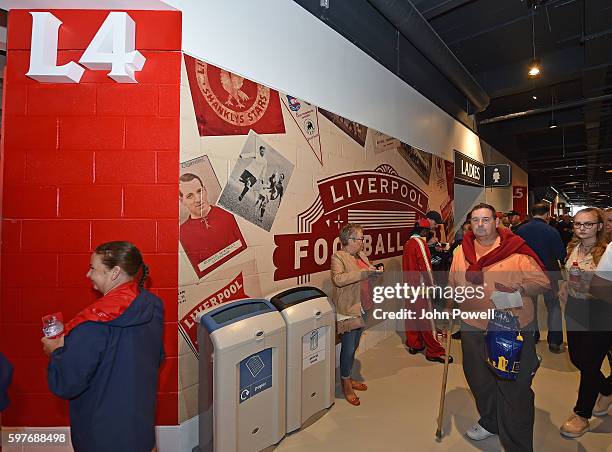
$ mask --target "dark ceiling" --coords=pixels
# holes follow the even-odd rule
[[[487,142],[529,172],[531,190],[551,186],[565,193],[573,204],[612,206],[612,173],[605,172],[612,169],[612,0],[411,0],[414,6],[489,96],[490,104],[475,116],[465,94],[439,70],[423,52],[393,24],[399,22],[379,12],[381,1],[367,0],[328,0],[329,8],[321,7],[321,0],[294,0],[343,35],[450,114],[473,129]],[[535,30],[535,53],[542,63],[542,74],[532,81],[527,75],[527,68],[533,57],[533,38]],[[584,183],[590,184],[599,183],[599,187],[584,189]],[[386,4],[409,3],[409,0],[397,0]],[[559,126],[549,129],[552,120]]]

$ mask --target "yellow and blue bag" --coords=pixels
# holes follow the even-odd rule
[[[485,337],[486,355],[487,362],[491,367],[495,374],[501,378],[509,380],[517,380],[520,368],[520,360],[523,344],[523,339],[518,318],[510,312],[501,310],[495,310],[493,318],[489,320]]]

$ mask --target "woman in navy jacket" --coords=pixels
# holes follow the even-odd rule
[[[88,276],[94,288],[104,296],[86,308],[67,324],[61,337],[53,339],[42,338],[44,351],[50,356],[48,368],[48,385],[54,394],[69,401],[72,444],[76,452],[150,452],[155,449],[155,412],[158,372],[163,356],[163,306],[160,299],[142,288],[149,272],[138,249],[130,242],[109,242],[97,247],[92,255]],[[139,272],[143,272],[138,284],[134,279]]]

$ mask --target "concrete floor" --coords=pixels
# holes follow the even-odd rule
[[[355,366],[356,371],[368,384],[369,391],[358,393],[362,404],[356,408],[346,402],[338,386],[335,405],[317,420],[299,431],[286,437],[274,450],[279,451],[399,451],[471,451],[480,450],[490,452],[502,450],[497,437],[473,443],[463,433],[478,420],[476,408],[462,371],[460,343],[453,339],[451,354],[456,358],[449,370],[442,442],[435,442],[436,424],[443,365],[426,361],[423,355],[409,355],[399,335],[394,334],[359,356]],[[567,353],[556,355],[549,352],[545,340],[537,345],[538,352],[544,359],[534,381],[533,388],[536,395],[536,416],[534,434],[535,451],[612,451],[612,413],[606,417],[591,419],[591,432],[576,440],[565,439],[559,435],[559,427],[572,412],[578,388],[578,374],[571,364]],[[610,369],[606,362],[604,373]]]

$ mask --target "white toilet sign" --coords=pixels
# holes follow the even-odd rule
[[[134,72],[141,71],[147,59],[135,48],[135,21],[125,12],[110,12],[79,60],[80,65],[73,61],[60,66],[57,65],[58,40],[59,27],[63,24],[60,20],[49,12],[30,12],[33,18],[32,27],[32,39],[29,70],[25,75],[40,82],[59,83],[79,83],[85,70],[83,66],[93,70],[108,70],[108,76],[119,83],[137,83]]]
[[[321,361],[325,360],[326,342],[327,327],[321,327],[311,331],[303,336],[303,370]]]

